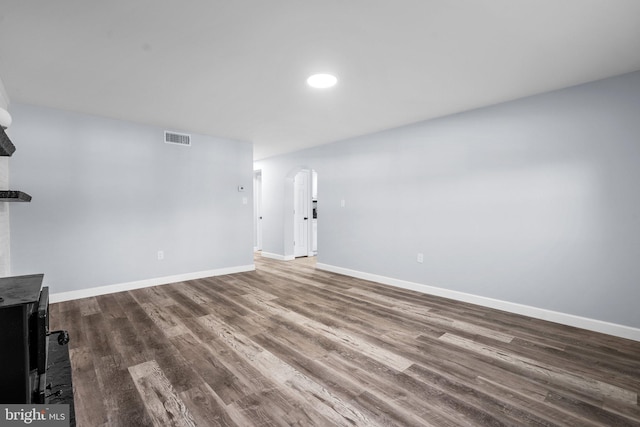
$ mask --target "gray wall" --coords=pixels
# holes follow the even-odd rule
[[[640,71],[605,80],[344,141],[257,162],[254,167],[263,171],[264,251],[284,255],[292,255],[292,222],[289,178],[300,166],[317,169],[319,176],[318,261],[330,265],[634,327],[640,327],[640,205]],[[416,263],[417,252],[424,253],[424,264]]]
[[[12,275],[43,273],[53,293],[217,269],[252,265],[252,144],[193,134],[190,148],[164,143],[163,129],[121,121],[45,108],[12,104],[12,138],[18,148],[11,164],[11,186],[33,195],[32,203],[11,205],[11,253]],[[164,250],[164,261],[157,260],[157,250]],[[248,192],[238,193],[237,185],[244,185]],[[242,204],[242,197],[247,197],[248,203]]]

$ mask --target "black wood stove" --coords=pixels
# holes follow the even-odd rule
[[[42,287],[43,274],[0,278],[0,404],[22,403],[45,404],[47,395],[56,392],[48,389],[47,374],[49,348],[47,335],[58,334],[58,344],[63,345],[68,342],[68,334],[64,331],[49,332],[49,296],[48,287]]]

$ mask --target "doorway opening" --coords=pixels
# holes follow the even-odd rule
[[[262,171],[257,169],[254,173],[254,236],[253,240],[254,244],[254,252],[262,251],[262,236],[263,232],[262,217]]]
[[[294,258],[317,256],[318,251],[317,238],[317,232],[318,210],[317,206],[318,198],[318,175],[316,171],[312,169],[302,169],[295,175],[293,188],[294,192],[293,198],[294,204]]]

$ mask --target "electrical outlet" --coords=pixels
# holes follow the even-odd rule
[[[157,259],[159,260],[163,260],[164,258],[164,251],[160,250],[157,253]]]
[[[341,202],[341,204],[340,204],[343,209],[346,205],[346,203],[345,199],[342,199]]]
[[[423,253],[418,253],[417,256],[417,262],[419,263],[423,263],[424,261],[424,257]]]

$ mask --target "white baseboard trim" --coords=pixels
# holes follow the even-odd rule
[[[475,295],[417,283],[377,275],[321,263],[317,263],[316,268],[322,270],[345,275],[366,280],[432,295],[501,310],[530,317],[602,333],[632,340],[640,341],[640,329],[627,326],[540,308]]]
[[[113,293],[155,286],[210,277],[251,271],[255,271],[255,264],[217,269],[162,277],[137,281],[90,288],[73,291],[54,293],[50,295],[50,302],[54,303],[84,298]]]
[[[295,259],[296,258],[292,255],[283,255],[262,251],[261,254],[263,257],[282,261],[290,261]]]

